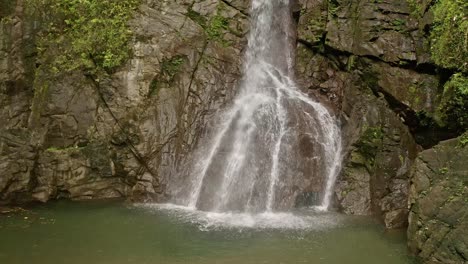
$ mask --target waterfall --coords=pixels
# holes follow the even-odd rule
[[[173,202],[194,209],[213,212],[240,212],[244,213],[269,212],[289,209],[294,206],[296,197],[302,193],[311,192],[320,194],[322,198],[316,204],[319,209],[327,210],[332,199],[333,185],[341,164],[341,139],[340,130],[335,119],[324,106],[310,98],[295,85],[293,73],[295,37],[290,35],[295,30],[291,14],[289,0],[253,0],[251,10],[251,29],[248,39],[248,46],[245,57],[244,76],[235,99],[231,106],[220,114],[216,129],[200,142],[198,149],[193,154],[183,173],[183,182],[173,183],[174,195]]]

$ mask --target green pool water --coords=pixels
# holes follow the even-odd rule
[[[0,263],[8,264],[61,263],[65,264],[84,263],[108,264],[133,263],[198,263],[208,264],[215,263],[260,263],[375,264],[398,264],[417,263],[407,256],[404,232],[385,232],[381,225],[369,218],[347,217],[334,214],[319,214],[312,212],[295,212],[298,216],[284,215],[272,220],[268,217],[251,218],[247,216],[227,215],[211,215],[155,206],[136,206],[113,202],[83,203],[57,202],[42,206],[35,207],[28,212],[11,215],[0,215]]]

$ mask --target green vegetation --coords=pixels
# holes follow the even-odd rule
[[[464,0],[438,0],[433,8],[434,16],[434,26],[431,35],[431,52],[435,63],[445,68],[456,69],[466,72],[468,71],[468,1]]]
[[[161,73],[165,76],[168,81],[173,81],[174,76],[179,72],[180,68],[184,61],[184,57],[182,56],[176,56],[169,59],[164,60],[161,64]]]
[[[366,127],[359,141],[355,145],[358,149],[359,153],[361,153],[366,160],[369,161],[371,166],[373,166],[374,161],[384,135],[383,129],[380,127]]]
[[[439,170],[439,174],[444,175],[448,173],[449,169],[446,167],[441,168]]]
[[[207,28],[205,29],[210,40],[217,40],[221,42],[223,42],[222,36],[224,35],[224,31],[228,30],[228,26],[229,24],[228,19],[218,14],[211,19],[209,24]]]
[[[174,80],[174,79],[178,72],[180,72],[182,66],[185,60],[185,56],[178,55],[168,59],[164,59],[161,63],[160,69],[160,73],[150,84],[148,96],[153,95],[160,87],[162,83],[171,84]]]
[[[429,129],[437,126],[437,123],[435,122],[432,114],[425,111],[426,110],[422,110],[417,112],[416,113],[416,117],[418,118],[419,124],[422,127]]]
[[[354,69],[356,65],[356,61],[357,57],[354,55],[350,55],[347,62],[346,69],[349,73],[350,72]]]
[[[421,104],[421,98],[419,94],[419,92],[422,88],[421,86],[425,85],[422,83],[416,83],[414,84],[410,84],[409,89],[408,87],[409,97],[410,95],[409,99],[411,99],[413,105],[417,106]]]
[[[404,31],[404,30],[406,26],[406,21],[402,19],[396,19],[392,21],[392,26],[395,31],[400,32]]]
[[[304,36],[307,41],[314,44],[321,41],[322,35],[326,26],[326,19],[319,15],[319,16],[315,17],[315,16],[311,18],[308,22],[306,26],[307,32],[311,34]]]
[[[458,148],[463,148],[468,145],[468,131],[463,134],[463,135],[459,137],[459,141],[457,145]]]
[[[118,1],[108,0],[29,0],[28,4],[42,16],[45,22],[45,29],[41,34],[38,49],[40,53],[45,54],[48,59],[53,58],[53,61],[46,63],[51,65],[52,72],[72,71],[80,69],[93,72],[101,69],[108,72],[119,66],[128,59],[130,51],[129,44],[131,33],[128,27],[128,22],[139,3],[139,0],[122,0]]]
[[[9,16],[13,14],[15,5],[15,1],[9,0],[0,0],[0,22],[4,22]]]
[[[331,18],[332,17],[336,16],[337,10],[338,12],[339,4],[337,0],[329,0],[328,3],[328,14]]]
[[[50,147],[45,150],[48,152],[66,152],[78,150],[83,149],[76,146],[73,146],[64,148],[54,147]]]
[[[423,14],[422,3],[418,3],[420,2],[417,0],[407,0],[409,6],[411,11],[411,15],[414,17],[421,17]]]
[[[449,81],[445,84],[441,102],[437,110],[436,115],[436,119],[439,125],[446,127],[450,129],[459,130],[462,132],[468,129],[468,78],[459,73],[453,75]]]
[[[34,97],[31,108],[31,117],[30,117],[33,124],[36,124],[40,118],[41,112],[41,111],[46,104],[49,93],[49,84],[38,81],[37,79],[38,72],[36,72],[36,77],[34,85]]]
[[[200,25],[201,27],[206,28],[207,19],[199,13],[195,11],[190,7],[189,7],[187,11],[186,16],[192,20],[193,21]]]
[[[208,20],[208,19],[192,9],[190,6],[188,9],[186,15],[188,17],[193,21],[200,25],[203,28],[207,35],[209,40],[216,41],[220,43],[224,46],[229,46],[230,42],[224,39],[223,37],[226,31],[230,31],[228,18],[221,15],[223,8],[222,4],[219,4],[217,8],[216,14]]]

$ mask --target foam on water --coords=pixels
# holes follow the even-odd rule
[[[313,210],[299,214],[295,214],[290,212],[266,212],[254,214],[250,213],[234,212],[208,212],[196,210],[189,207],[171,204],[136,204],[135,206],[160,212],[162,212],[183,222],[197,225],[199,229],[204,231],[222,229],[254,229],[261,230],[270,229],[293,230],[322,230],[337,227],[340,223],[340,219],[336,215],[329,213],[319,213]]]

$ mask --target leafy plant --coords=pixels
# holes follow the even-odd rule
[[[445,84],[441,102],[437,110],[436,119],[441,126],[445,126],[449,128],[463,131],[468,129],[468,78],[459,73],[453,75],[449,81]]]
[[[185,56],[178,55],[168,59],[164,59],[161,63],[160,68],[160,73],[150,84],[148,96],[153,95],[160,87],[163,83],[167,84],[171,84],[174,80],[174,79],[177,74],[181,69],[181,67],[185,60],[184,61]]]
[[[217,13],[210,21],[210,23],[206,29],[207,34],[209,38],[209,39],[216,40],[221,40],[224,31],[228,29],[229,22],[228,19],[218,14]]]
[[[225,46],[229,46],[229,41],[222,39],[226,31],[230,31],[229,24],[229,19],[221,15],[223,8],[221,4],[219,4],[216,11],[215,15],[209,19],[203,16],[199,13],[195,11],[190,7],[188,9],[186,15],[188,17],[193,21],[200,25],[204,30],[209,40],[217,41],[218,42]]]
[[[458,69],[462,71],[468,71],[468,1],[464,0],[438,0],[433,8],[434,16],[434,26],[431,35],[431,52],[435,63],[445,68]]]
[[[183,56],[176,56],[169,59],[164,60],[161,64],[161,72],[167,77],[168,81],[172,81],[175,75],[176,75],[184,61]]]
[[[458,146],[456,147],[463,148],[468,145],[468,131],[463,134],[463,135],[459,137],[459,141],[457,145]]]
[[[329,0],[328,3],[328,14],[331,18],[332,17],[336,16],[336,14],[339,8],[339,4],[337,0]]]
[[[392,21],[392,25],[395,31],[396,31],[400,32],[404,30],[406,23],[406,21],[401,19],[396,19]]]
[[[407,0],[409,6],[411,11],[411,15],[415,17],[421,17],[423,13],[422,6],[421,8],[422,4],[417,0]]]
[[[131,36],[131,32],[128,27],[128,22],[138,5],[140,0],[122,0],[118,1],[110,0],[29,0],[28,4],[46,20],[45,29],[41,34],[38,50],[43,53],[49,52],[48,58],[53,57],[51,65],[55,72],[76,70],[81,69],[92,71],[97,68],[110,71],[119,66],[128,59],[130,50],[128,44]]]
[[[440,174],[444,175],[448,173],[449,169],[446,167],[441,168],[439,170],[439,174]]]

